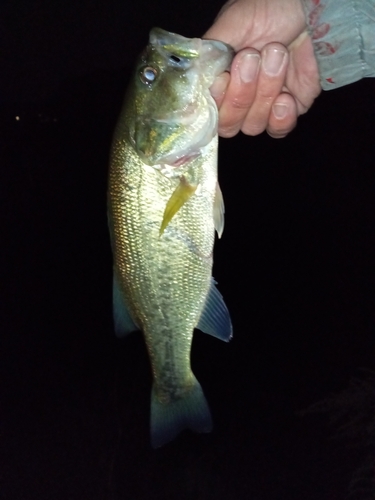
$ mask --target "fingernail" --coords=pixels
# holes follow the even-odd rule
[[[212,85],[211,84],[210,91],[212,96],[217,99],[222,96],[225,92],[227,87],[228,81],[227,75],[223,74],[217,77]]]
[[[266,51],[264,62],[264,69],[267,74],[271,76],[276,76],[279,72],[281,68],[285,58],[286,52],[278,49],[274,49],[269,48]]]
[[[288,107],[286,104],[281,103],[277,103],[272,106],[272,107],[274,115],[279,119],[282,119],[287,115]]]
[[[258,54],[246,53],[242,57],[239,63],[239,71],[241,80],[245,83],[248,83],[254,80],[258,72],[260,58]]]

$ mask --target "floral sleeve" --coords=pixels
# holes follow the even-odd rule
[[[365,77],[375,77],[375,0],[301,0],[305,10],[308,27],[312,38],[321,78],[321,85],[324,90],[329,90],[352,83]]]

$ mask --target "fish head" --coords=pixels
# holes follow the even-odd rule
[[[149,44],[140,56],[133,79],[131,97],[132,115],[128,118],[130,124],[128,128],[129,140],[144,163],[153,166],[161,164],[175,166],[179,166],[189,159],[198,156],[202,148],[208,144],[217,133],[218,117],[217,107],[208,90],[216,76],[229,68],[234,52],[232,48],[225,43],[215,40],[189,39],[154,27],[150,33]]]

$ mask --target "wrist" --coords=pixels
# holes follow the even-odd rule
[[[361,4],[354,0],[305,0],[301,0],[305,12],[306,20],[313,45],[314,51],[318,65],[322,89],[328,90],[352,83],[367,76],[375,76],[375,39],[373,35],[375,8],[372,0],[361,0]]]

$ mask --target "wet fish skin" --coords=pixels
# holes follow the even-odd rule
[[[229,340],[232,334],[230,318],[224,303],[211,278],[215,226],[221,234],[223,226],[223,209],[221,195],[217,182],[217,109],[208,89],[215,76],[229,67],[233,52],[223,43],[186,38],[157,29],[152,29],[148,46],[139,59],[115,133],[112,147],[109,183],[109,221],[114,262],[114,311],[117,333],[122,335],[138,328],[143,331],[151,362],[153,377],[151,404],[151,438],[153,446],[157,447],[172,439],[185,427],[200,432],[210,432],[212,425],[211,416],[201,388],[190,367],[190,355],[193,331],[197,327],[224,340]]]

